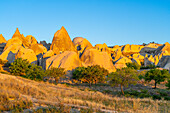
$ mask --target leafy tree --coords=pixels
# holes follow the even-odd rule
[[[43,78],[45,75],[45,73],[41,66],[38,66],[34,64],[31,64],[29,67],[28,71],[26,72],[26,76],[25,77],[30,79],[33,80],[43,80]]]
[[[168,80],[168,84],[167,82],[166,87],[168,87],[169,90],[170,88],[170,80]]]
[[[159,84],[161,83],[159,82],[163,82],[169,75],[169,74],[168,70],[163,69],[163,70],[156,69],[152,69],[148,71],[145,75],[145,81],[149,81],[154,80],[155,82],[155,87],[156,89],[156,85]]]
[[[51,77],[54,77],[57,84],[59,82],[57,81],[61,78],[59,77],[63,77],[66,73],[64,70],[64,68],[57,68],[53,67],[51,68],[47,70],[46,69],[46,74]]]
[[[27,71],[28,71],[29,68],[28,68],[30,65],[28,61],[26,60],[21,59],[23,58],[17,58],[19,59],[15,59],[13,63],[11,63],[11,67],[10,65],[9,69],[11,73],[12,74],[18,76],[25,76]]]
[[[103,68],[98,65],[93,65],[95,66],[81,67],[76,68],[74,72],[73,73],[73,79],[80,80],[80,81],[89,83],[90,88],[91,86],[91,84],[95,83],[95,84],[100,82],[101,83],[105,82],[105,78],[108,74],[108,71],[107,70]]]
[[[141,66],[137,63],[135,62],[131,63],[126,63],[126,66],[130,68],[132,68],[136,70],[139,70]]]
[[[113,72],[108,75],[108,80],[110,85],[112,86],[116,86],[120,85],[121,91],[124,96],[123,86],[124,87],[126,87],[130,84],[136,84],[139,79],[136,73],[136,70],[127,67],[127,68],[118,69],[116,72]]]

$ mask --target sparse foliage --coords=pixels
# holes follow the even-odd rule
[[[136,70],[139,70],[140,69],[140,65],[138,63],[134,62],[132,63],[126,63],[126,66],[130,68],[132,68]]]
[[[123,69],[119,69],[115,72],[112,72],[112,73],[108,75],[108,80],[110,85],[112,86],[116,86],[120,85],[121,91],[124,96],[123,86],[126,87],[130,84],[136,84],[137,82],[138,79],[139,81],[137,74],[136,75],[136,70],[135,70],[131,68],[121,68]]]
[[[59,82],[57,81],[61,78],[59,77],[63,77],[66,73],[64,70],[64,68],[57,68],[53,67],[47,70],[46,71],[47,76],[52,77],[54,77],[57,84]]]

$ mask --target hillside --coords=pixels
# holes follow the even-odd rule
[[[139,99],[131,98],[119,97],[113,96],[109,94],[106,94],[102,92],[85,87],[76,86],[76,85],[57,84],[58,85],[42,82],[38,82],[19,77],[20,76],[15,76],[4,74],[0,74],[0,106],[0,110],[9,110],[14,109],[14,108],[10,106],[15,106],[15,109],[20,107],[24,109],[35,109],[41,106],[41,107],[45,107],[51,105],[55,105],[57,106],[61,104],[68,107],[69,106],[68,110],[72,108],[77,110],[81,108],[87,109],[88,107],[90,110],[91,106],[94,110],[100,110],[104,112],[110,111],[114,112],[115,111],[134,112],[138,111],[140,113],[148,112],[153,113],[160,111],[159,112],[163,111],[166,112],[170,110],[170,105],[169,101],[159,100],[161,101],[155,101],[151,99]]]

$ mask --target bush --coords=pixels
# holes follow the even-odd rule
[[[140,69],[140,65],[138,63],[134,62],[132,63],[126,63],[126,66],[133,69],[138,70]]]
[[[160,95],[164,97],[164,96],[168,96],[169,95],[165,92],[160,92]]]
[[[170,89],[170,81],[169,79],[167,84],[164,85],[168,88],[166,89]]]
[[[73,79],[79,80],[80,81],[89,83],[89,86],[91,86],[91,84],[96,83],[94,84],[99,83],[103,83],[105,82],[105,78],[108,74],[108,71],[107,70],[103,68],[98,65],[93,65],[95,66],[81,67],[76,68],[74,72],[73,73]]]
[[[47,70],[46,69],[46,74],[47,76],[55,78],[55,82],[58,83],[58,79],[59,81],[60,77],[63,77],[66,73],[64,70],[64,68],[57,68],[53,67],[51,68]]]
[[[165,96],[164,99],[165,100],[169,101],[170,99],[170,97],[169,96]]]
[[[13,63],[11,63],[11,66],[9,68],[11,74],[18,76],[25,76],[27,71],[30,69],[28,68],[30,65],[28,61],[26,60],[24,60],[20,58],[16,59],[15,59]]]
[[[42,68],[41,66],[38,66],[34,64],[30,64],[28,71],[26,72],[26,76],[25,77],[32,80],[36,80],[40,81],[43,80],[44,75],[45,77],[45,72]]]
[[[155,64],[151,64],[147,66],[141,66],[140,69],[154,69],[158,67],[158,66],[153,65]]]
[[[155,100],[157,99],[160,100],[161,98],[161,96],[159,95],[154,95],[151,97]]]

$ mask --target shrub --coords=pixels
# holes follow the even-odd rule
[[[138,78],[137,73],[136,75],[136,70],[135,70],[131,68],[121,68],[123,69],[119,69],[115,72],[112,72],[112,73],[108,75],[108,80],[110,85],[112,86],[116,86],[120,85],[121,91],[124,96],[123,86],[126,87],[130,84],[136,84],[139,79]]]
[[[164,99],[165,100],[169,101],[170,99],[170,97],[169,96],[165,96]]]
[[[141,66],[140,69],[154,69],[158,67],[158,66],[153,65],[155,64],[151,64],[147,66]]]
[[[59,81],[60,77],[63,77],[66,73],[64,70],[64,68],[57,68],[53,67],[47,70],[46,71],[47,76],[55,78],[55,82],[58,83],[58,79]]]
[[[155,100],[157,99],[160,100],[161,98],[161,96],[159,95],[154,95],[151,97]]]
[[[164,85],[168,88],[166,89],[170,89],[170,80],[169,78],[168,83],[167,83]]]
[[[17,59],[16,58],[12,64],[11,62],[11,66],[9,68],[11,74],[18,76],[25,76],[27,71],[28,71],[29,68],[28,68],[30,65],[28,61],[26,60],[24,60],[20,58]]]
[[[145,75],[145,81],[149,81],[154,80],[155,82],[155,89],[158,82],[159,85],[161,81],[162,82],[166,79],[164,78],[168,78],[170,75],[168,71],[168,70],[163,69],[163,70],[156,69],[152,69],[148,71]]]
[[[108,74],[108,71],[107,70],[103,68],[98,65],[93,65],[95,66],[81,67],[76,68],[74,72],[73,73],[73,79],[80,80],[80,81],[89,83],[89,86],[91,86],[91,84],[96,83],[94,84],[99,83],[103,83],[105,82],[105,78]]]
[[[160,95],[164,97],[164,96],[168,96],[169,95],[165,92],[160,92]]]
[[[34,64],[31,64],[29,67],[28,71],[26,72],[26,76],[25,77],[32,80],[39,80],[37,81],[43,80],[43,78],[45,75],[45,73],[41,66],[38,66]]]
[[[138,63],[134,62],[132,63],[126,63],[126,66],[133,69],[138,70],[140,69],[140,65]]]

